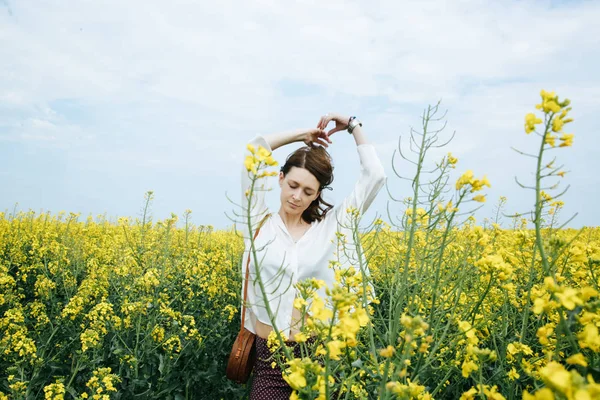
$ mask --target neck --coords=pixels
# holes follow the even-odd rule
[[[280,216],[282,220],[287,227],[292,227],[309,224],[307,222],[302,219],[301,215],[292,215],[288,213],[286,213],[281,207],[278,213]]]

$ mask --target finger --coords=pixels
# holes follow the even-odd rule
[[[339,131],[343,130],[343,128],[339,127],[334,127],[336,128],[332,128],[328,133],[328,136],[330,136]]]
[[[317,143],[322,146],[327,148],[328,147],[328,143],[323,140],[319,138],[319,139],[316,140],[316,144]]]
[[[324,118],[325,118],[323,115],[321,118],[320,116],[319,122],[317,126],[318,129],[322,129],[324,128],[323,124],[324,122]]]
[[[326,140],[330,143],[332,143],[331,139],[329,137],[327,132],[323,131],[321,131],[321,135],[319,137],[324,140]]]

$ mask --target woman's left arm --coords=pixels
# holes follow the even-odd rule
[[[357,146],[359,146],[363,144],[368,144],[368,142],[365,135],[362,130],[362,126],[358,125],[352,130],[352,135],[354,138]]]
[[[345,198],[342,204],[338,209],[339,213],[344,213],[348,207],[354,207],[362,214],[366,211],[380,190],[384,185],[387,178],[383,167],[373,145],[368,142],[366,136],[363,131],[361,125],[357,125],[352,129],[352,134],[356,143],[359,156],[360,166],[360,175],[350,195]],[[348,129],[349,117],[344,116],[336,113],[332,113],[322,116],[317,127],[324,130],[329,122],[335,122],[335,127],[327,132],[328,137],[337,132]]]

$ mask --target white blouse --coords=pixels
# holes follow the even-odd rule
[[[341,204],[331,209],[321,221],[314,221],[309,228],[297,242],[292,238],[278,212],[272,212],[261,228],[255,242],[260,268],[260,275],[265,286],[269,305],[274,315],[277,328],[289,337],[294,300],[296,296],[295,284],[299,281],[311,278],[323,280],[330,288],[335,281],[333,269],[329,267],[330,261],[338,261],[342,268],[352,267],[359,269],[355,254],[352,232],[349,222],[350,218],[346,211],[350,207],[356,208],[362,216],[385,183],[387,176],[372,144],[362,144],[357,147],[361,168],[359,177],[352,191]],[[271,326],[257,277],[253,256],[250,260],[250,275],[247,295],[245,327],[255,334],[256,320]],[[256,181],[251,210],[252,224],[257,224],[268,212],[264,199],[265,190],[257,190],[257,186],[265,188],[265,182],[273,178],[261,178]],[[248,201],[245,194],[251,185],[251,179],[246,168],[242,166],[242,203],[246,219]],[[242,279],[245,279],[246,265],[250,244],[247,225],[244,226],[245,246],[242,265]],[[344,233],[347,241],[346,250],[338,254],[336,232]],[[262,136],[257,136],[248,143],[256,147],[262,146],[271,151],[269,144]],[[316,292],[325,300],[325,287]],[[250,154],[247,149],[243,159]]]

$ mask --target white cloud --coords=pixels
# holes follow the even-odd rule
[[[436,159],[451,150],[464,166],[496,178],[498,188],[520,198],[514,184],[504,183],[528,164],[508,148],[534,142],[522,133],[523,114],[531,110],[540,88],[554,89],[573,99],[576,134],[575,146],[561,153],[581,176],[591,176],[593,185],[600,183],[590,172],[596,159],[587,149],[596,147],[594,112],[599,106],[600,80],[597,76],[600,55],[600,4],[591,1],[554,5],[550,2],[435,1],[227,2],[165,2],[120,1],[62,3],[56,0],[43,3],[7,2],[10,12],[0,6],[0,140],[65,148],[77,166],[101,161],[117,168],[188,169],[194,173],[235,177],[236,168],[220,168],[220,164],[235,165],[236,149],[254,134],[313,125],[322,112],[333,111],[359,114],[369,127],[370,136],[387,165],[400,135],[419,122],[420,111],[428,104],[443,98],[442,107],[450,109],[448,132],[458,131],[449,147],[432,153]],[[284,96],[281,86],[284,81],[312,88],[301,96]],[[590,208],[584,216],[600,225],[600,215]],[[334,142],[344,151],[353,145],[341,137]],[[80,105],[76,110],[61,108],[63,99]],[[582,179],[572,174],[572,183]],[[343,159],[336,164],[345,168]]]

